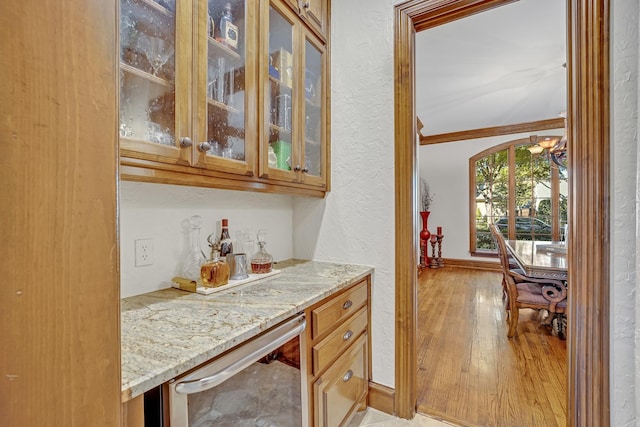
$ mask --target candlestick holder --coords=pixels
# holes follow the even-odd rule
[[[432,268],[438,268],[439,266],[436,259],[436,249],[437,237],[434,235],[432,235],[430,240],[432,248],[432,258],[431,256],[429,267]]]
[[[442,257],[442,242],[444,235],[440,234],[436,236],[437,240],[438,250],[438,256],[436,260],[438,267],[444,267],[445,265],[444,259]]]

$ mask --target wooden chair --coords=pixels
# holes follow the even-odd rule
[[[520,308],[528,308],[538,310],[547,310],[550,315],[548,316],[549,322],[559,314],[565,314],[567,305],[567,289],[565,284],[561,281],[550,279],[542,279],[526,276],[522,270],[510,268],[508,254],[504,238],[496,226],[491,224],[491,230],[496,240],[503,273],[503,285],[506,289],[508,312],[508,322],[509,326],[507,336],[512,339],[517,333]]]

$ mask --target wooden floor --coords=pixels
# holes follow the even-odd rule
[[[429,269],[420,274],[418,304],[418,412],[438,417],[463,426],[501,427],[566,426],[567,385],[566,341],[562,341],[544,328],[539,328],[533,310],[521,310],[517,337],[507,339],[507,326],[501,298],[501,277],[500,273],[452,267]]]

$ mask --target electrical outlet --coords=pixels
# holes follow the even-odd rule
[[[137,267],[151,265],[153,264],[153,242],[151,238],[147,239],[141,239],[135,240],[135,266]]]

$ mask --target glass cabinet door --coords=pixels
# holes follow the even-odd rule
[[[201,71],[196,98],[198,107],[198,133],[199,137],[197,166],[211,167],[216,170],[253,175],[256,141],[256,105],[255,96],[249,96],[250,92],[256,90],[253,77],[255,60],[253,52],[255,29],[246,24],[254,15],[256,9],[250,0],[203,0],[199,6],[199,14],[202,18],[199,23],[198,50],[198,71]]]
[[[326,148],[325,139],[325,129],[323,125],[325,121],[323,69],[324,59],[324,48],[321,43],[315,41],[311,38],[305,36],[304,63],[304,109],[303,113],[304,121],[304,150],[303,155],[304,163],[302,169],[304,176],[303,181],[307,183],[319,183],[323,182],[325,171]]]
[[[269,6],[268,19],[268,45],[263,53],[267,57],[264,63],[268,70],[268,79],[264,94],[265,121],[268,125],[261,148],[262,152],[261,164],[263,173],[272,178],[290,181],[296,180],[296,175],[293,170],[298,163],[295,142],[298,131],[294,112],[297,108],[295,87],[297,80],[295,61],[296,55],[294,32],[294,15],[286,5],[277,5],[272,2]]]
[[[121,0],[120,23],[120,117],[119,126],[121,149],[151,155],[151,159],[172,163],[189,163],[190,150],[181,148],[176,139],[177,132],[176,107],[176,36],[176,0]]]

